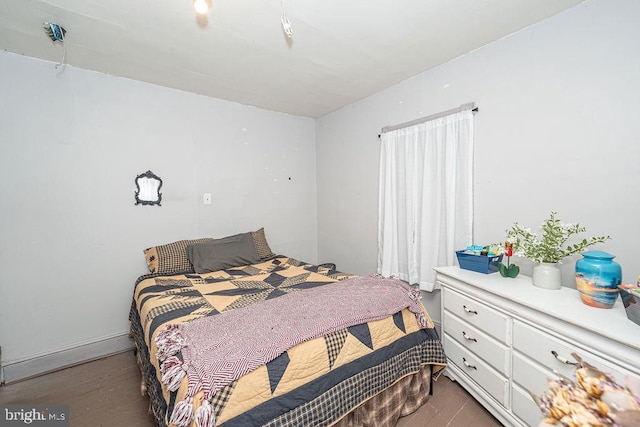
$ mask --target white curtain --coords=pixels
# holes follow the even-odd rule
[[[473,206],[473,113],[470,107],[458,112],[404,128],[382,133],[380,164],[378,249],[378,273],[387,276],[394,275],[411,284],[419,284],[422,290],[431,291],[436,288],[434,267],[455,264],[455,251],[472,244]]]

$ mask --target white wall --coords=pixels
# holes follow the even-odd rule
[[[633,0],[590,0],[558,15],[317,120],[316,129],[317,158],[319,259],[336,262],[341,269],[362,274],[375,271],[377,248],[378,133],[383,126],[400,123],[475,101],[480,111],[475,117],[475,243],[482,244],[503,240],[507,228],[515,221],[536,229],[552,210],[567,222],[580,222],[591,235],[610,235],[613,239],[597,248],[615,254],[623,270],[623,281],[635,283],[640,270],[640,227],[637,222],[640,209],[640,35],[640,2]],[[562,267],[564,284],[572,287],[575,258],[569,258]],[[433,317],[440,318],[436,294],[426,295]],[[530,274],[531,264],[521,259],[524,274]]]
[[[4,365],[126,333],[134,280],[146,270],[142,250],[150,246],[186,238],[217,237],[264,227],[272,250],[311,262],[317,261],[314,121],[70,67],[56,70],[54,64],[0,51],[0,343]],[[162,206],[134,206],[134,176],[150,169],[164,180]],[[213,205],[203,206],[201,195],[207,191],[213,194]]]

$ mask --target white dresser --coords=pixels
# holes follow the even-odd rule
[[[612,309],[592,308],[582,303],[577,290],[564,287],[560,290],[547,290],[534,287],[529,277],[521,276],[514,279],[504,278],[497,273],[487,275],[453,267],[436,268],[437,281],[442,288],[442,338],[449,365],[445,374],[462,385],[504,425],[537,425],[542,415],[528,392],[538,395],[547,390],[547,378],[552,377],[555,370],[570,378],[574,378],[575,367],[569,363],[576,360],[570,355],[574,351],[587,361],[614,375],[622,383],[626,374],[640,377],[640,326],[628,320],[620,299]]]

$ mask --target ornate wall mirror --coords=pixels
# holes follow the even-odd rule
[[[162,194],[160,191],[162,184],[162,179],[149,170],[148,171],[137,176],[135,180],[136,185],[135,200],[136,200],[135,205],[141,204],[144,205],[161,205]]]

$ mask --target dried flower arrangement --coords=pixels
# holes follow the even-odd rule
[[[624,386],[619,385],[611,375],[605,373],[581,359],[577,354],[573,353],[573,357],[579,362],[575,374],[575,382],[558,374],[557,379],[549,379],[548,384],[549,390],[539,397],[532,395],[542,410],[544,418],[538,426],[568,426],[572,427],[583,426],[601,427],[608,426],[631,427],[640,425],[640,379],[627,377]]]

